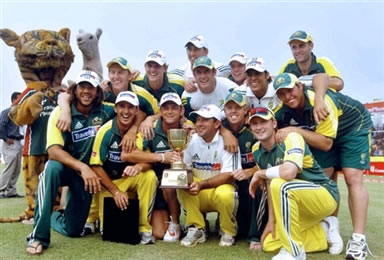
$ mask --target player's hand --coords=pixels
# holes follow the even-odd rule
[[[223,138],[224,144],[224,150],[225,150],[231,153],[237,153],[238,151],[238,139],[228,130],[226,131],[221,131],[221,134]]]
[[[142,121],[139,127],[139,130],[143,135],[146,140],[151,140],[154,136],[155,135],[154,133],[153,126],[154,122],[154,118],[150,116],[149,116],[144,120]]]
[[[71,121],[72,123],[71,113],[70,111],[62,110],[57,121],[56,126],[59,130],[63,132],[70,131],[71,129]]]
[[[255,192],[257,187],[259,187],[263,186],[263,182],[264,182],[263,178],[259,177],[258,172],[255,172],[253,176],[249,185],[249,193],[253,199],[254,197],[255,199]]]
[[[186,92],[191,93],[196,92],[198,88],[197,89],[197,84],[195,79],[194,78],[190,78],[192,79],[189,79],[185,82],[184,89]]]
[[[134,81],[140,74],[140,71],[136,69],[132,69],[131,74],[130,81]]]
[[[314,118],[316,123],[319,124],[321,120],[322,121],[325,120],[329,114],[329,113],[328,109],[325,103],[323,98],[316,98],[315,101],[313,112]]]
[[[161,163],[168,164],[173,163],[177,161],[180,161],[182,157],[181,158],[181,154],[176,151],[173,151],[169,152],[165,152],[164,155],[164,162]]]
[[[133,166],[126,166],[123,172],[122,177],[133,177],[137,175],[138,173],[142,171],[142,166],[141,166],[137,164]]]
[[[289,133],[294,132],[296,132],[296,127],[287,127],[279,129],[278,128],[276,135],[276,142],[279,143],[283,143]]]
[[[118,145],[122,146],[122,149],[128,153],[132,152],[136,147],[136,136],[137,134],[134,128],[130,128],[124,135],[122,140],[120,144]]]
[[[117,207],[123,210],[127,209],[128,203],[129,205],[128,194],[125,192],[117,191],[113,196],[115,202]]]
[[[234,171],[233,170],[232,175],[234,179],[239,181],[246,180],[250,177],[241,169],[238,169]]]
[[[90,169],[86,164],[80,172],[80,174],[84,181],[84,189],[92,194],[100,191],[101,189],[100,179],[96,174],[95,172]]]
[[[261,244],[263,245],[265,239],[268,234],[271,233],[273,240],[277,239],[275,237],[275,221],[268,220],[268,221],[262,234],[261,239]]]
[[[108,92],[112,92],[112,90],[110,86],[110,82],[112,81],[109,80],[103,80],[99,85],[102,89],[104,91]]]
[[[199,182],[193,182],[190,186],[189,192],[190,194],[196,196],[194,195],[198,195],[201,189],[201,186]]]

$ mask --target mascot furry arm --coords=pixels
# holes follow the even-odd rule
[[[15,48],[15,56],[22,76],[28,88],[23,92],[15,103],[20,105],[13,106],[9,115],[12,121],[18,125],[31,124],[37,119],[42,109],[41,102],[44,95],[51,96],[60,89],[62,80],[68,71],[74,59],[74,55],[70,46],[70,29],[64,28],[59,31],[37,30],[28,31],[20,36],[11,30],[5,29],[0,29],[0,37],[7,45]],[[30,91],[35,91],[34,94],[23,100]]]

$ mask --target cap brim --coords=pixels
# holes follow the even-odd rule
[[[306,43],[312,41],[309,39],[295,38],[293,38],[289,40],[288,44],[289,44],[293,41],[295,40],[299,41],[304,42]]]
[[[234,58],[230,60],[229,64],[231,64],[231,62],[235,61],[240,63],[244,65],[248,62],[244,59],[238,58]]]
[[[95,82],[90,81],[92,80],[82,79],[76,82],[78,83],[75,84],[81,84],[79,83],[85,82],[89,83],[91,85],[96,88],[96,87],[99,85]]]
[[[204,48],[205,47],[204,44],[198,43],[200,42],[189,41],[185,44],[185,48],[187,48],[189,44],[193,44],[196,48]]]
[[[252,119],[256,117],[262,118],[263,119],[267,121],[268,120],[272,119],[273,117],[269,112],[268,115],[260,115],[256,114],[249,117],[249,121],[250,123]]]
[[[257,69],[253,67],[250,67],[246,69],[246,71],[251,70],[253,70],[261,73],[266,71],[265,67],[264,69]]]
[[[118,64],[119,66],[125,70],[129,70],[127,71],[131,72],[131,70],[129,66],[126,66],[117,61],[111,61],[108,63],[107,64],[108,69],[110,66],[114,64]]]
[[[150,58],[146,59],[145,63],[150,62],[151,61],[156,63],[160,65],[160,66],[164,66],[162,65],[166,64],[156,59],[155,59]]]

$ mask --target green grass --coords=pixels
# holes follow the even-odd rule
[[[138,245],[134,246],[102,241],[99,234],[88,236],[84,238],[69,238],[52,231],[51,246],[38,259],[157,259],[178,259],[182,260],[189,259],[270,259],[274,254],[270,253],[256,252],[249,252],[247,241],[238,241],[233,247],[227,248],[222,248],[218,246],[219,238],[210,236],[206,243],[197,246],[193,248],[187,248],[181,247],[179,243],[170,244],[159,241],[154,245]],[[375,255],[380,256],[375,259],[384,259],[383,246],[384,237],[383,232],[384,207],[383,192],[384,184],[367,182],[366,186],[369,191],[370,197],[369,213],[366,234],[370,249]],[[26,245],[25,238],[32,230],[32,226],[25,225],[20,223],[4,223],[0,225],[0,259],[28,259],[32,258],[25,253],[25,249]],[[342,199],[339,216],[343,240],[346,242],[351,234],[351,222],[347,206],[346,187],[344,181],[340,179],[339,184]],[[11,216],[17,216],[25,209],[25,199],[0,199],[0,217]],[[337,256],[332,256],[325,252],[317,253],[307,254],[307,259],[343,259],[343,255]],[[21,178],[18,184],[18,191],[22,194],[23,186]],[[211,226],[215,222],[212,219]],[[376,177],[366,177],[371,179]]]

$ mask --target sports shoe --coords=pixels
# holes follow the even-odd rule
[[[305,250],[303,249],[301,250],[299,255],[298,256],[294,256],[290,253],[283,247],[282,246],[279,253],[273,257],[272,256],[272,260],[305,260],[306,258]]]
[[[82,231],[81,236],[85,236],[91,234],[95,234],[96,232],[96,223],[94,222],[88,222],[84,225],[83,232]]]
[[[321,223],[321,224],[325,231],[328,244],[329,244],[329,253],[332,255],[336,255],[340,254],[343,250],[343,241],[340,235],[339,230],[339,223],[337,217],[333,216],[329,216],[324,219]]]
[[[141,244],[146,245],[151,244],[155,244],[155,239],[153,235],[152,237],[152,232],[142,232],[140,233],[141,237]]]
[[[181,246],[189,247],[193,247],[198,243],[204,243],[206,240],[206,235],[204,229],[199,229],[196,227],[190,227],[189,226],[187,235],[181,240]]]
[[[180,225],[171,221],[170,223],[169,221],[168,229],[165,235],[164,234],[163,241],[166,242],[175,242],[179,239],[180,235]]]
[[[235,241],[234,237],[226,233],[223,233],[223,236],[222,234],[219,244],[219,246],[225,247],[223,246],[231,246],[233,245]]]
[[[22,223],[26,225],[34,225],[34,219],[32,216],[31,218],[22,220]]]
[[[365,260],[367,256],[368,252],[372,257],[373,255],[369,249],[365,239],[365,236],[360,234],[354,233],[353,233],[350,239],[347,244],[346,255],[346,259],[351,260]]]

